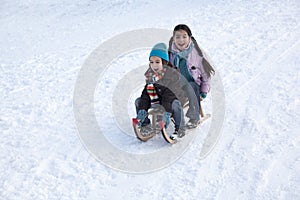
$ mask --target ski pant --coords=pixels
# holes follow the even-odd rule
[[[180,129],[185,129],[185,125],[184,114],[182,106],[179,100],[175,99],[172,103],[172,115],[175,122],[175,129],[177,129],[182,128]],[[136,99],[135,104],[136,109],[136,113],[138,113],[138,104],[139,106],[140,97]],[[150,123],[150,119],[148,117],[144,120],[143,125],[149,124]]]
[[[183,86],[183,90],[184,90],[186,95],[188,98],[189,102],[189,106],[186,116],[191,119],[200,120],[200,86],[195,82],[188,82]]]

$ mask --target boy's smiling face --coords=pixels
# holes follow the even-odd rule
[[[151,69],[155,72],[161,71],[163,68],[162,59],[159,57],[155,56],[151,56],[150,59],[150,65]]]
[[[178,30],[177,32],[176,30],[173,37],[175,45],[177,48],[177,49],[181,51],[187,48],[190,42],[190,37],[189,37],[187,32],[183,30]]]

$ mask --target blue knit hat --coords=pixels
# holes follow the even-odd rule
[[[155,45],[154,46],[151,51],[149,57],[149,61],[151,56],[156,56],[161,58],[167,61],[168,63],[169,61],[169,57],[167,47],[165,43],[159,43]]]

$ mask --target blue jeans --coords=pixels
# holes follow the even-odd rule
[[[175,99],[172,103],[172,115],[175,122],[175,129],[179,129],[180,128],[185,129],[185,125],[184,114],[182,106],[179,100]],[[140,97],[136,99],[135,104],[136,109],[136,113],[138,113],[138,107],[140,99]],[[147,117],[144,121],[142,125],[146,125],[150,123],[150,119]]]
[[[189,103],[189,107],[187,112],[186,115],[188,118],[196,120],[200,120],[200,86],[195,82],[188,82],[189,84],[184,85],[183,88],[187,97],[188,97]]]

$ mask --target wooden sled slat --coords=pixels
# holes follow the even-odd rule
[[[151,134],[144,135],[140,132],[140,128],[138,126],[138,120],[136,118],[132,118],[132,123],[134,130],[135,133],[138,139],[144,142],[145,142],[155,136],[156,134],[155,132],[149,133]]]

